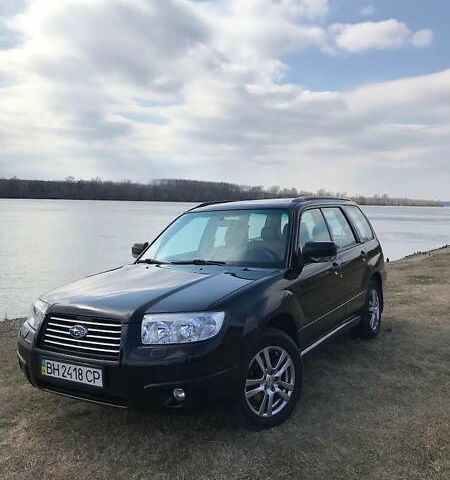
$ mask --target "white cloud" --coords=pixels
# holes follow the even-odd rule
[[[375,7],[372,5],[368,5],[360,9],[360,13],[365,16],[370,16],[374,14],[375,12]]]
[[[220,0],[216,2],[120,0],[61,0],[57,2],[35,0],[23,14],[10,23],[24,39],[23,43],[0,52],[0,75],[6,79],[0,90],[0,174],[62,179],[66,176],[145,179],[161,176],[184,176],[267,185],[274,183],[308,189],[326,188],[366,193],[388,192],[432,197],[446,194],[450,181],[448,167],[450,116],[446,107],[450,101],[450,71],[364,86],[350,91],[312,91],[284,80],[288,66],[282,61],[287,52],[311,48],[350,52],[426,43],[420,31],[414,34],[398,20],[326,27],[328,3],[322,0]],[[440,166],[435,182],[420,183],[425,171]]]
[[[428,46],[432,43],[433,39],[433,32],[429,29],[422,29],[413,34],[411,38],[411,42],[414,46],[419,47],[426,47]]]
[[[381,50],[398,48],[409,43],[417,47],[421,47],[428,46],[432,40],[432,32],[429,30],[421,30],[413,34],[406,24],[395,19],[389,19],[384,21],[374,22],[369,21],[351,24],[334,24],[328,29],[332,36],[332,43],[339,49],[351,52],[360,52],[374,49]]]

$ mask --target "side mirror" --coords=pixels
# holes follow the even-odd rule
[[[314,263],[327,262],[332,260],[336,257],[337,253],[337,245],[333,242],[307,242],[302,250],[303,263]]]
[[[144,242],[146,243],[135,243],[132,247],[132,256],[135,258],[139,257],[148,246],[148,242]]]

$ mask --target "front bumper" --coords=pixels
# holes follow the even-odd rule
[[[201,345],[167,348],[135,348],[130,355],[121,357],[120,361],[97,360],[51,351],[36,346],[32,335],[24,325],[19,333],[17,352],[18,359],[21,370],[32,385],[46,391],[82,400],[124,408],[136,406],[141,407],[163,407],[176,408],[193,406],[205,402],[236,396],[242,387],[244,375],[238,364],[231,362],[225,363],[217,361],[221,349],[219,345],[215,345],[219,340],[205,342]],[[104,387],[102,388],[42,376],[39,367],[41,357],[73,364],[103,368]],[[175,400],[173,393],[174,388],[182,388],[185,393],[185,400],[181,402]]]

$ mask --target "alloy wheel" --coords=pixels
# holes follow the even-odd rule
[[[295,386],[295,367],[291,357],[287,351],[280,347],[276,346],[268,346],[259,351],[253,358],[250,363],[248,375],[245,385],[245,395],[247,403],[251,410],[257,415],[261,417],[270,417],[282,411],[289,402]]]
[[[379,325],[380,317],[380,304],[379,297],[378,293],[376,289],[372,289],[369,294],[369,301],[368,305],[369,319],[370,326],[373,331],[376,331]]]

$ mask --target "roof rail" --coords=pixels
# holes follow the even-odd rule
[[[298,203],[306,201],[321,200],[338,200],[351,201],[351,199],[346,197],[330,196],[300,196],[302,197],[297,197],[292,200],[292,203]]]
[[[216,201],[204,202],[197,205],[187,210],[187,212],[191,211],[198,208],[204,207],[210,205],[224,203],[232,202],[234,200],[224,200],[222,201]]]

